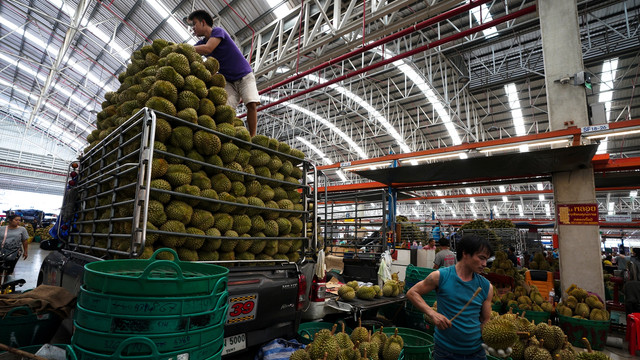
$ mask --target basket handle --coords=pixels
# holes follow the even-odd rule
[[[20,310],[26,310],[27,313],[26,316],[33,315],[33,311],[27,306],[21,306],[19,307],[13,308],[7,312],[4,318],[12,316],[13,313]]]
[[[215,309],[222,309],[222,308],[228,301],[228,293],[226,290],[224,293],[220,295],[216,303],[216,305]]]
[[[308,334],[308,339],[312,341],[314,338],[315,332],[313,333],[309,332],[309,330],[305,329],[299,329],[299,334],[302,336],[306,334],[307,336]]]
[[[113,359],[118,359],[130,357],[140,357],[140,355],[130,356],[126,356],[121,353],[129,346],[135,344],[140,345],[144,345],[148,346],[151,351],[151,354],[152,358],[158,358],[159,356],[156,345],[150,339],[146,337],[142,337],[138,336],[138,337],[127,338],[121,343],[119,345],[111,357]]]
[[[223,276],[217,281],[213,291],[212,294],[222,293],[223,292],[227,290],[227,284],[228,280],[226,276]]]
[[[176,273],[177,279],[181,281],[185,280],[181,267],[178,265],[181,263],[175,250],[168,248],[163,248],[156,250],[149,260],[150,263],[146,267],[143,273],[139,277],[139,279],[149,279],[151,272],[157,268],[165,266],[173,269]],[[174,261],[164,260],[156,260],[156,255],[164,251],[172,253],[174,257]]]
[[[64,349],[66,353],[66,360],[78,360],[77,356],[71,345],[64,345]]]

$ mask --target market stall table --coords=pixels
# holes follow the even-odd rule
[[[337,296],[334,296],[330,299],[326,300],[325,305],[341,312],[348,312],[353,314],[354,320],[360,318],[363,312],[381,307],[381,306],[398,303],[403,303],[406,299],[406,294],[401,294],[396,297],[387,297],[375,298],[371,300],[364,300],[356,298],[348,302],[344,301],[339,301]]]

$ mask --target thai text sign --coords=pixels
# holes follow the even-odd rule
[[[559,225],[598,225],[598,204],[564,204],[562,205],[558,205],[558,209],[557,213]]]

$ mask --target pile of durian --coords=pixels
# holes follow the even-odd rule
[[[359,286],[358,281],[351,281],[339,288],[338,293],[341,301],[351,301],[355,298],[366,300],[372,300],[375,298],[379,298],[383,296],[388,297],[397,297],[403,290],[404,283],[394,279],[385,281],[381,289],[379,285],[367,286]]]
[[[515,277],[517,273],[515,266],[517,264],[513,264],[511,260],[509,260],[507,254],[503,251],[497,251],[495,254],[495,259],[492,264],[492,265],[489,269],[490,273],[495,273],[501,275],[505,275]]]
[[[554,305],[548,302],[548,296],[543,296],[539,291],[536,286],[531,286],[529,291],[523,286],[519,285],[511,292],[506,293],[498,298],[500,299],[492,302],[495,304],[499,301],[503,304],[506,304],[507,308],[514,308],[518,310],[553,313],[554,309]],[[494,299],[499,297],[494,295]]]
[[[423,246],[427,244],[429,237],[427,233],[423,231],[415,224],[409,221],[407,217],[400,215],[396,217],[396,223],[400,225],[400,241],[405,242],[411,244],[415,241],[416,242],[422,242]]]
[[[394,335],[389,336],[383,332],[382,328],[372,334],[371,331],[362,326],[360,321],[359,326],[354,329],[350,335],[345,332],[344,322],[342,325],[342,331],[336,334],[337,324],[334,324],[332,330],[324,329],[317,332],[314,336],[314,341],[304,349],[297,350],[290,356],[290,360],[367,360],[397,360],[404,346],[404,341],[398,333],[398,329],[396,328]]]
[[[483,345],[486,351],[495,356],[503,358],[510,357],[514,360],[572,360],[576,359],[585,360],[605,360],[609,359],[605,354],[594,352],[589,348],[589,352],[576,352],[568,341],[566,336],[560,327],[551,325],[543,322],[536,325],[525,318],[512,313],[508,313],[501,316],[492,314],[492,318],[483,326],[482,333]]]
[[[502,240],[496,233],[495,231],[491,230],[490,224],[493,224],[490,222],[486,222],[481,219],[476,220],[463,224],[459,229],[464,233],[472,233],[477,235],[483,237],[487,238],[491,244],[492,248],[496,250],[504,248]]]
[[[529,269],[540,270],[551,271],[552,267],[544,256],[541,252],[539,252],[534,254],[533,260],[529,264]]]
[[[27,231],[29,238],[30,238],[34,237],[35,233],[33,225],[30,223],[26,223],[22,222],[18,225],[24,227]]]
[[[599,321],[608,321],[610,317],[609,313],[605,308],[605,306],[596,295],[589,295],[587,291],[573,284],[565,290],[568,295],[556,308],[557,314],[574,318]]]
[[[35,230],[35,232],[34,236],[40,236],[41,240],[43,241],[52,239],[51,234],[50,236],[49,231],[53,228],[54,224],[52,224],[44,228],[39,228]]]
[[[114,164],[138,162],[142,125],[117,131],[125,142],[113,141],[108,136],[142,108],[146,107],[171,116],[167,117],[157,113],[149,199],[146,243],[140,258],[147,258],[159,247],[175,248],[181,260],[196,261],[281,259],[296,262],[300,257],[299,251],[303,244],[303,222],[300,211],[305,209],[298,188],[303,175],[300,164],[305,154],[287,144],[260,134],[252,137],[227,102],[224,76],[217,73],[220,64],[211,56],[204,60],[190,44],[175,44],[159,39],[134,52],[126,71],[118,75],[121,85],[117,92],[106,92],[101,112],[97,114],[97,129],[88,136],[89,146],[82,161],[81,180],[91,179],[115,168]],[[85,186],[80,199],[84,209],[79,218],[78,233],[85,233],[74,240],[82,244],[129,252],[136,195],[134,185],[139,180],[137,171],[120,171],[117,177],[101,180],[98,186]],[[116,236],[112,234],[128,234],[129,238]],[[161,257],[172,256],[167,251]]]

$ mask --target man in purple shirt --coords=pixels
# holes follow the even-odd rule
[[[257,107],[260,102],[254,74],[249,63],[226,31],[219,27],[213,27],[213,19],[210,14],[203,10],[196,10],[191,13],[187,19],[195,35],[203,38],[194,45],[197,54],[214,57],[220,64],[219,73],[225,77],[226,81],[225,89],[228,95],[227,104],[235,108],[242,99],[247,108],[247,124],[251,136],[255,136],[257,127]]]

